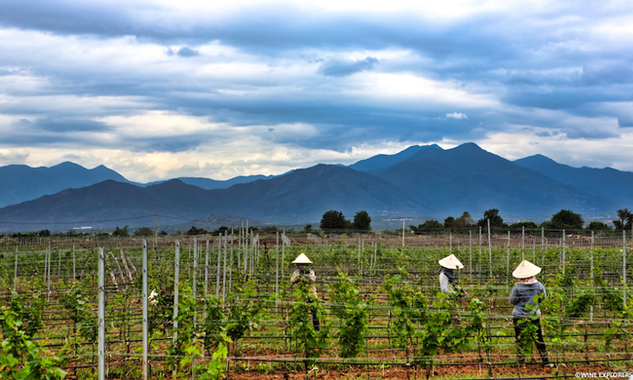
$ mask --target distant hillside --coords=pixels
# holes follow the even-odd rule
[[[248,183],[260,179],[269,179],[275,177],[271,175],[270,176],[262,175],[254,175],[252,176],[240,176],[232,178],[228,180],[216,180],[208,178],[196,177],[181,177],[175,178],[187,184],[193,185],[207,190],[212,189],[223,189],[228,188],[236,184]],[[158,184],[166,181],[155,181],[147,184],[148,186]]]
[[[143,187],[152,186],[169,181],[159,181],[143,184],[131,182],[118,173],[102,165],[90,170],[71,162],[65,162],[52,167],[42,167],[34,168],[24,165],[11,165],[0,167],[0,176],[3,180],[0,184],[0,207],[12,205],[35,199],[45,195],[51,195],[66,189],[87,187],[108,180],[132,184]],[[207,178],[185,177],[179,178],[182,182],[205,189],[221,189],[228,188],[236,184],[251,182],[260,179],[268,179],[274,176],[255,175],[251,176],[240,176],[227,180],[216,180]]]
[[[633,208],[633,198],[632,194],[633,184],[633,173],[621,171],[610,168],[599,169],[586,167],[576,168],[557,163],[549,158],[541,155],[536,155],[514,161],[519,165],[539,172],[562,183],[584,190],[592,194],[608,199],[619,206],[619,208]]]
[[[161,224],[181,224],[213,214],[240,215],[272,223],[306,221],[319,221],[324,212],[331,209],[343,211],[348,218],[353,218],[354,213],[364,210],[374,215],[400,215],[404,212],[415,213],[424,212],[424,208],[407,197],[391,184],[379,178],[344,167],[327,165],[318,165],[311,168],[299,170],[268,180],[259,180],[245,184],[239,184],[227,189],[206,190],[174,180],[146,187],[109,181],[102,182],[82,189],[71,189],[0,209],[0,221],[4,222],[0,231],[17,228],[30,230],[41,229],[45,224],[56,230],[84,226],[100,227],[128,225],[132,227],[153,225],[155,213],[161,214]]]
[[[603,213],[609,210],[615,210],[616,204],[607,199],[557,181],[552,178],[485,151],[475,144],[468,143],[449,150],[437,149],[429,149],[421,150],[404,161],[375,173],[377,175],[407,190],[414,195],[417,201],[431,201],[435,210],[446,215],[459,215],[464,211],[469,211],[473,215],[482,215],[485,210],[496,208],[504,214],[518,217],[549,216],[563,209],[571,209],[581,213]]]
[[[441,149],[438,145],[422,146],[414,145],[394,155],[386,155],[380,154],[364,160],[359,161],[356,163],[349,166],[351,168],[358,171],[370,172],[386,168],[396,164],[408,158],[423,149]]]
[[[112,180],[129,184],[129,181],[116,172],[101,165],[93,169],[86,169],[79,165],[69,162],[64,162],[52,167],[42,167],[34,168],[24,165],[11,165],[0,167],[0,203],[1,207],[35,199],[45,195],[53,194],[69,188],[79,188],[92,185],[107,180]]]
[[[228,188],[207,189],[189,184],[177,179],[146,186],[132,184],[103,166],[89,171],[69,162],[40,172],[24,166],[16,169],[24,178],[10,173],[11,167],[1,168],[11,180],[3,183],[5,192],[12,188],[6,184],[11,182],[15,188],[39,187],[52,191],[46,180],[58,186],[73,187],[21,203],[0,208],[0,231],[51,229],[62,230],[78,227],[113,228],[117,226],[154,226],[154,214],[159,214],[159,227],[189,228],[196,223],[212,226],[234,220],[250,220],[265,224],[301,225],[318,223],[327,210],[341,211],[350,221],[358,211],[367,211],[374,220],[392,221],[404,217],[420,220],[431,218],[442,220],[449,216],[458,217],[466,210],[477,220],[487,209],[496,208],[505,220],[546,220],[563,208],[582,214],[586,221],[595,217],[611,221],[619,208],[632,208],[633,198],[628,191],[633,183],[633,173],[610,169],[574,168],[559,164],[543,156],[534,156],[513,162],[486,151],[471,142],[452,149],[445,150],[436,145],[412,147],[396,155],[372,157],[348,167],[336,165],[318,165],[271,178],[259,179],[252,177],[236,178],[234,184]],[[116,177],[95,184],[80,186],[91,180],[98,180],[101,176]],[[195,183],[209,187],[213,180],[191,179]]]

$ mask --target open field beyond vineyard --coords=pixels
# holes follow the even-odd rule
[[[622,374],[633,372],[632,301],[625,282],[630,274],[630,243],[625,236],[602,238],[554,233],[530,235],[449,235],[408,237],[368,235],[343,238],[292,237],[290,246],[277,236],[257,237],[236,231],[235,235],[164,240],[4,242],[0,260],[0,279],[5,341],[11,341],[16,355],[21,341],[9,339],[8,331],[22,331],[27,340],[35,343],[51,374],[54,368],[62,368],[67,379],[131,379],[212,378],[249,379],[389,379],[572,378],[584,374]],[[524,258],[544,268],[539,277],[549,293],[542,305],[545,340],[553,367],[542,367],[536,349],[528,349],[528,366],[517,366],[509,294],[514,282],[509,273]],[[438,295],[438,260],[452,252],[466,265],[460,273],[460,283],[469,294],[461,299]],[[313,302],[307,289],[289,284],[293,259],[302,251],[310,257],[317,275],[319,302]],[[314,331],[310,311],[317,307],[321,329]],[[18,369],[34,357],[24,354],[19,365],[3,367]]]

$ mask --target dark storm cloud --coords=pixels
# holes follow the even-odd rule
[[[479,130],[481,134],[502,130],[509,124],[532,124],[544,128],[562,128],[568,136],[591,139],[614,136],[613,130],[577,127],[573,122],[561,126],[563,116],[529,117],[531,110],[559,111],[580,118],[616,117],[620,126],[631,126],[631,119],[590,104],[633,101],[633,53],[625,46],[591,32],[592,19],[617,17],[620,11],[596,1],[590,4],[560,3],[524,18],[525,9],[477,12],[443,22],[404,11],[377,13],[306,11],[294,6],[253,4],[234,12],[190,14],[174,12],[159,4],[58,1],[30,0],[5,0],[0,3],[0,26],[81,39],[86,35],[104,41],[130,35],[130,55],[145,44],[161,46],[160,57],[168,61],[150,67],[109,69],[108,63],[93,62],[82,65],[53,65],[25,60],[23,64],[35,76],[46,78],[51,87],[46,89],[58,95],[136,97],[139,110],[165,110],[192,116],[209,116],[209,120],[238,126],[255,125],[273,126],[280,123],[305,123],[317,126],[319,135],[293,142],[298,146],[343,149],[363,141],[398,140],[440,141],[444,138],[458,140]],[[406,74],[453,85],[464,93],[443,102],[432,97],[397,100],[382,98],[375,100],[372,93],[352,99],[343,91],[358,74],[369,71],[397,75]],[[50,132],[109,131],[109,127],[82,116],[67,116],[69,111],[50,111],[49,117],[33,121],[37,128]],[[180,152],[194,147],[208,137],[203,133],[189,136],[142,139],[135,141],[141,149]],[[273,67],[288,65],[296,77],[285,82],[284,75],[265,72],[234,74],[229,71],[256,64]],[[232,77],[195,75],[187,64],[203,61],[199,67],[221,63]],[[41,112],[36,106],[28,113],[27,102],[0,104],[0,110],[32,115]],[[96,116],[132,112],[119,105],[93,111]],[[484,94],[499,104],[471,105],[469,99]],[[230,48],[214,56],[207,55],[205,43]],[[380,50],[406,52],[406,58],[380,56]],[[249,57],[234,64],[226,56],[233,53]],[[0,66],[1,75],[10,75],[11,71]],[[296,89],[291,96],[285,96],[285,88]],[[467,119],[446,117],[450,115],[468,115]],[[342,57],[367,57],[356,61]]]
[[[46,131],[60,133],[60,134],[70,132],[84,132],[107,131],[112,129],[105,123],[87,119],[59,118],[61,119],[49,118],[48,117],[34,120],[33,122],[24,120],[21,122],[34,128]]]

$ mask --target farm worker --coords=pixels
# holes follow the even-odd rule
[[[454,253],[438,261],[440,265],[439,280],[441,292],[445,294],[455,294],[459,297],[465,296],[467,293],[458,284],[458,274],[457,270],[463,268],[464,266],[456,257]]]
[[[296,264],[297,268],[294,272],[290,280],[292,284],[299,282],[308,283],[315,303],[318,299],[316,288],[316,276],[314,271],[307,266],[313,262],[302,252],[292,263]],[[311,311],[313,320],[313,324],[315,331],[319,331],[320,323],[317,314],[317,310],[316,306],[311,308]]]
[[[510,295],[510,303],[515,305],[513,311],[513,321],[517,346],[517,360],[519,365],[525,365],[525,358],[521,349],[521,339],[525,343],[533,341],[534,335],[526,337],[521,337],[522,332],[531,324],[535,333],[536,339],[535,343],[543,362],[544,367],[550,365],[540,323],[540,318],[541,312],[539,306],[540,301],[548,296],[543,285],[534,277],[541,272],[541,268],[524,259],[516,268],[513,272],[512,275],[519,280],[514,286]]]

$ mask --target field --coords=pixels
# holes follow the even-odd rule
[[[532,234],[517,233],[405,236],[379,234],[331,238],[292,235],[288,246],[280,236],[255,236],[237,230],[234,236],[206,236],[136,240],[4,240],[0,252],[0,284],[4,341],[0,361],[0,372],[7,374],[34,368],[52,378],[63,375],[68,379],[169,379],[173,378],[290,379],[299,378],[392,379],[569,378],[587,375],[614,377],[632,372],[631,342],[633,303],[626,284],[631,256],[626,236],[598,237],[565,234],[560,231],[542,231]],[[549,297],[542,302],[544,336],[552,367],[542,367],[537,350],[526,343],[527,365],[518,367],[509,293],[514,283],[510,273],[523,257],[544,268],[538,279],[545,284]],[[461,298],[438,295],[438,260],[453,252],[465,265],[459,281],[468,294]],[[293,259],[302,251],[311,258],[317,277],[318,302],[313,302],[308,288],[289,284]],[[311,314],[313,307],[319,312],[320,330],[314,331]]]

